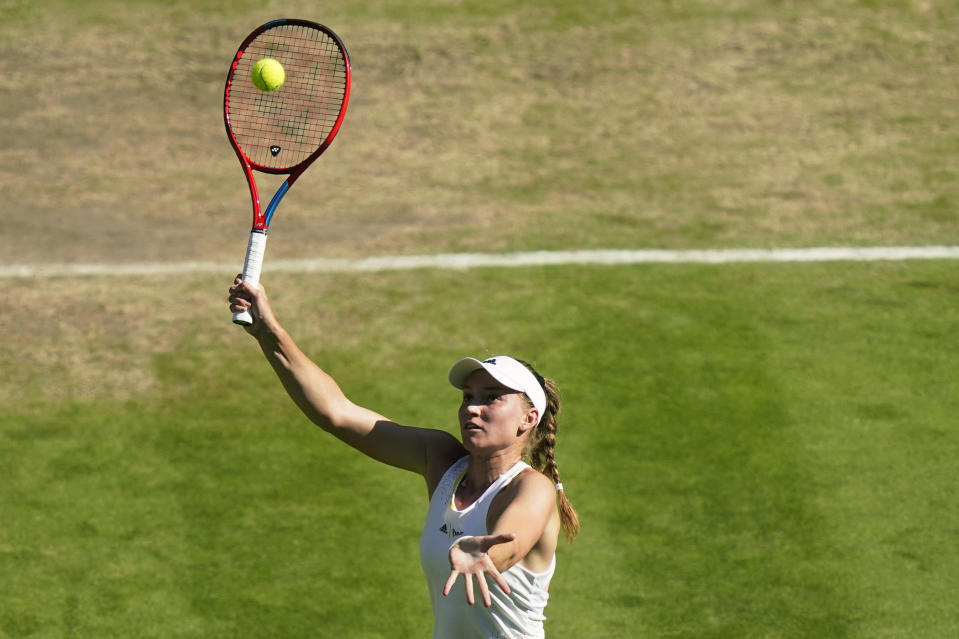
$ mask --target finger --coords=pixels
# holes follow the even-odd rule
[[[477,580],[481,593],[483,600],[484,604],[488,609],[492,605],[490,592],[486,580],[483,575],[478,575]]]
[[[508,595],[511,591],[509,586],[502,574],[494,568],[490,573],[495,581],[499,586],[504,593]]]
[[[468,604],[472,606],[475,602],[473,586],[472,577],[469,573],[464,573],[465,584],[466,586],[467,600]]]
[[[455,583],[458,576],[458,574],[454,569],[451,573],[446,583],[443,591],[443,595],[447,597]]]
[[[485,546],[487,549],[495,545],[511,542],[516,539],[516,535],[512,533],[504,533],[502,534],[494,535],[490,536],[485,539]]]

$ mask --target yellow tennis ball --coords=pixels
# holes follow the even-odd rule
[[[274,91],[280,87],[285,82],[285,71],[282,65],[276,60],[272,58],[263,58],[258,61],[252,66],[251,73],[251,78],[254,85],[259,89],[263,91]]]

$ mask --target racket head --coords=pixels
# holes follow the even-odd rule
[[[281,19],[269,22],[255,29],[238,48],[227,77],[224,95],[224,120],[229,139],[247,174],[256,209],[259,208],[252,174],[253,170],[274,174],[290,174],[289,185],[330,145],[342,123],[349,99],[351,79],[351,67],[348,53],[340,38],[328,27],[311,21],[298,19]],[[284,67],[286,78],[284,83],[275,91],[262,91],[253,84],[250,73],[253,65],[262,58],[274,58]],[[265,221],[255,219],[255,228],[259,223],[265,229]]]

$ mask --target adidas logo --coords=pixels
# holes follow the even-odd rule
[[[448,526],[445,522],[440,528],[440,532],[444,533],[450,538],[458,537],[463,535],[463,531],[459,531],[452,527]]]

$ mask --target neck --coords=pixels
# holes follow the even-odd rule
[[[506,450],[489,455],[472,454],[467,468],[466,477],[469,484],[476,488],[484,488],[490,485],[500,476],[506,472],[522,458],[518,452]]]

